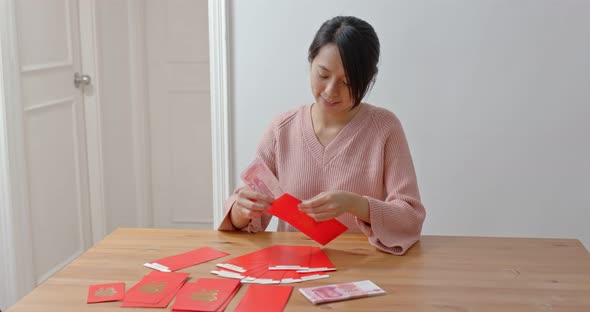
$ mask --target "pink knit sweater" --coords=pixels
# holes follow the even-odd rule
[[[324,191],[338,190],[354,192],[367,198],[369,202],[370,224],[363,221],[348,213],[336,218],[349,227],[349,232],[361,232],[367,235],[370,243],[380,249],[393,254],[402,255],[419,239],[425,215],[425,211],[420,199],[414,168],[406,138],[400,122],[393,113],[385,109],[362,103],[361,108],[353,118],[325,148],[317,138],[314,131],[311,116],[311,104],[285,113],[274,119],[265,132],[257,148],[256,156],[263,160],[275,174],[283,190],[301,200],[309,199]],[[229,217],[229,212],[237,197],[238,188],[225,203],[226,216],[218,229],[222,230],[234,230]],[[265,230],[272,216],[265,213],[262,218],[252,220],[244,230],[254,232]],[[298,231],[287,223],[279,220],[278,231]]]

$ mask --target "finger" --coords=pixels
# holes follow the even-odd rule
[[[242,207],[249,210],[257,211],[261,211],[261,212],[266,210],[270,207],[267,203],[263,202],[254,202],[247,198],[238,198],[237,203]]]
[[[318,213],[315,213],[307,214],[317,222],[321,222],[330,220],[334,218],[334,215],[330,212],[322,212]]]
[[[316,206],[308,207],[299,207],[299,210],[306,213],[320,213],[332,211],[334,210],[330,202],[325,202],[327,203],[320,204]]]
[[[247,207],[245,207],[238,202],[236,202],[236,206],[238,209],[238,214],[245,218],[252,219],[258,218],[262,216],[263,212],[263,211],[258,210],[254,210]]]
[[[253,191],[248,188],[245,188],[240,191],[240,195],[243,197],[246,197],[252,200],[257,201],[261,201],[269,204],[273,202],[274,200],[275,199],[265,194]]]
[[[325,204],[331,200],[329,194],[325,193],[320,193],[314,197],[305,201],[301,202],[298,206],[300,208],[311,208],[319,206]]]
[[[250,219],[256,219],[261,217],[262,215],[262,213],[260,212],[246,209],[242,209],[241,212],[240,212],[243,217]]]

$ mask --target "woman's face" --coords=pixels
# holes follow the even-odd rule
[[[350,95],[348,84],[338,48],[335,44],[327,44],[322,47],[312,62],[311,67],[311,87],[315,102],[319,106],[320,110],[329,114],[334,115],[344,114],[348,113],[353,105],[352,99]]]

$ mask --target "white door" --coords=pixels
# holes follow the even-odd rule
[[[15,4],[20,66],[23,122],[27,187],[30,225],[32,241],[22,243],[30,246],[33,258],[33,275],[38,284],[90,247],[92,239],[90,223],[87,164],[83,99],[81,90],[73,86],[74,73],[81,72],[78,11],[78,2],[74,0],[16,0]]]
[[[149,0],[146,4],[146,36],[148,59],[148,72],[152,173],[153,211],[155,228],[211,228],[213,223],[212,216],[211,124],[209,84],[208,9],[206,0]]]

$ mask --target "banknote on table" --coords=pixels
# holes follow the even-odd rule
[[[241,175],[242,179],[247,186],[254,191],[264,194],[276,199],[285,193],[283,191],[279,186],[279,182],[272,172],[260,158],[256,158]]]
[[[328,285],[303,288],[298,289],[308,300],[314,304],[319,304],[329,302],[345,300],[356,298],[366,297],[386,294],[386,292],[370,280]]]

